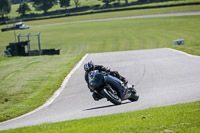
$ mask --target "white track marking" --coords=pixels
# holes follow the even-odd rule
[[[179,53],[192,57],[200,58],[200,56],[194,55],[189,54],[182,51],[177,50],[170,48],[165,48]]]

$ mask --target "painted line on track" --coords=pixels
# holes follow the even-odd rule
[[[180,53],[191,57],[200,58],[200,56],[196,55],[193,55],[186,53],[185,52],[174,49],[170,48],[165,48],[171,50],[172,50],[172,51]]]

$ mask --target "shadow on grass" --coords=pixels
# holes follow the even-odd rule
[[[101,106],[87,109],[83,110],[84,111],[95,110],[99,109],[112,107],[115,106],[121,106],[119,105],[108,105],[106,106]],[[130,103],[132,102],[124,102],[126,103],[122,103],[121,105]]]

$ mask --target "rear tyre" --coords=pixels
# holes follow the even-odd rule
[[[121,100],[117,94],[117,92],[110,87],[107,86],[105,87],[104,88],[101,92],[106,99],[107,97],[107,101],[108,100],[114,104],[116,105],[120,105],[121,104]]]

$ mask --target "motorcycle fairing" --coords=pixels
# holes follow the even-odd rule
[[[118,94],[119,94],[120,98],[122,98],[123,94],[123,90],[122,85],[120,80],[112,76],[108,75],[103,77],[105,78],[104,79],[105,83],[109,84],[114,90],[115,88]]]
[[[90,72],[88,77],[89,79],[89,84],[92,88],[96,88],[102,85],[104,81],[104,77],[103,74],[99,73],[99,71],[95,70],[97,71],[94,71]]]

